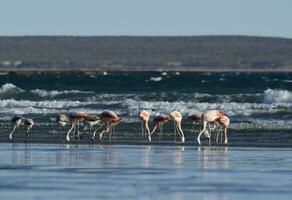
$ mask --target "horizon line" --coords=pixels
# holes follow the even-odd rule
[[[33,35],[35,34],[29,35],[24,34],[22,35],[0,35],[0,37],[250,37],[265,38],[292,39],[292,37],[278,36],[258,35],[240,34],[215,34],[195,35],[170,35],[138,35],[140,34],[134,35],[130,34],[126,35],[127,34],[115,35],[79,35],[71,34],[73,35],[67,34],[54,34],[50,35],[44,34],[39,34]]]

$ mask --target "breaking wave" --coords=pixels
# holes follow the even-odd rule
[[[291,92],[287,90],[280,90],[272,89],[268,89],[264,91],[264,99],[263,99],[265,103],[292,103],[292,92]]]
[[[16,94],[22,92],[23,92],[25,91],[11,83],[6,83],[2,85],[0,89],[0,94],[1,96],[10,95]]]
[[[36,94],[41,97],[54,97],[59,95],[70,94],[92,94],[95,92],[89,91],[72,90],[57,91],[55,90],[49,91],[41,89],[37,89],[29,91],[34,94]]]

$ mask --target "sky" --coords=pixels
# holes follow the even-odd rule
[[[292,0],[0,0],[0,35],[5,36],[34,35],[77,35],[83,36],[106,35],[130,35],[155,36],[159,35],[166,36],[205,35],[247,35],[281,37],[292,38]]]

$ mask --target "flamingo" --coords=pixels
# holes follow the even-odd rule
[[[220,127],[218,133],[217,131],[216,141],[218,144],[219,134],[221,135],[221,143],[222,141],[222,134],[224,131],[224,144],[227,144],[228,142],[227,133],[227,129],[230,123],[230,121],[229,117],[228,117],[225,115],[215,121],[218,123]]]
[[[154,127],[151,133],[149,134],[148,139],[150,142],[151,140],[151,136],[155,131],[159,126],[160,131],[159,138],[159,142],[162,138],[163,128],[163,126],[166,122],[170,120],[169,116],[165,115],[161,115],[159,116],[158,116],[153,119]]]
[[[178,132],[181,138],[181,141],[184,142],[185,142],[185,139],[184,134],[181,127],[182,116],[180,112],[176,111],[172,111],[169,115],[170,119],[174,122],[174,126],[175,142],[176,140],[176,133]]]
[[[203,128],[199,134],[197,138],[198,144],[201,145],[201,143],[200,138],[203,133],[207,131],[207,125],[208,123],[212,123],[215,122],[215,121],[225,115],[224,114],[222,111],[216,110],[211,110],[209,111],[208,111],[202,114],[201,119],[201,123]],[[209,146],[211,141],[210,140],[211,137],[209,137]]]
[[[89,137],[91,137],[91,131],[93,127],[93,126],[98,125],[101,121],[101,117],[96,115],[88,115],[83,121],[85,127],[84,130],[90,129],[89,130]]]
[[[20,124],[21,126],[22,118],[19,116],[14,116],[11,120],[11,124],[13,127],[12,131],[9,133],[9,140],[12,140],[13,138],[13,134],[17,129],[18,131]]]
[[[56,117],[56,121],[61,127],[65,127],[68,122],[70,121],[68,116],[65,114],[58,114]]]
[[[34,124],[34,123],[33,119],[29,118],[25,118],[27,119],[24,119],[24,124],[27,128],[25,142],[28,142],[30,135],[31,135],[30,130],[33,126]]]
[[[99,135],[99,139],[101,140],[104,133],[110,133],[109,138],[111,142],[111,135],[114,131],[114,126],[115,126],[121,122],[122,122],[123,119],[116,114],[115,112],[111,111],[104,111],[99,115],[101,119],[102,125],[100,126],[104,126],[106,123],[106,127]],[[93,135],[91,139],[94,141],[96,132],[98,130],[94,131]]]
[[[148,133],[148,137],[150,135],[150,131],[148,123],[150,116],[149,112],[145,110],[143,110],[139,112],[139,118],[141,119],[142,123],[141,122],[142,130],[142,139],[144,136],[145,129]]]
[[[191,114],[188,118],[188,120],[192,121],[192,124],[198,124],[196,123],[201,122],[201,119],[202,115],[194,114],[192,116]],[[208,130],[207,129],[204,133],[205,137],[209,138],[210,136],[210,134]],[[214,130],[216,127],[217,126],[213,126],[213,128],[211,128],[209,127],[210,130]]]
[[[59,137],[61,137],[61,133],[66,125],[66,124],[70,122],[69,117],[65,114],[58,114],[56,117],[56,121],[59,125],[60,126],[59,133]]]
[[[88,118],[88,114],[87,114],[84,112],[78,112],[70,114],[69,115],[69,119],[71,123],[71,127],[67,133],[65,140],[69,142],[70,140],[70,134],[74,128],[74,135],[73,139],[74,139],[76,130],[77,128],[77,136],[79,139],[79,121],[86,118],[87,116]],[[78,125],[78,128],[75,127]]]

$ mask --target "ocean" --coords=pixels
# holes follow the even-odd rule
[[[189,73],[169,72],[155,73],[149,72],[145,73],[106,72],[89,74],[81,73],[39,74],[30,75],[10,74],[1,74],[0,79],[0,133],[2,141],[7,141],[7,135],[12,128],[10,122],[11,117],[17,115],[34,119],[35,124],[32,130],[32,141],[47,142],[62,142],[59,137],[64,138],[69,126],[62,130],[62,136],[60,136],[60,129],[55,122],[55,118],[58,113],[69,113],[77,111],[84,111],[90,114],[98,114],[105,110],[112,110],[123,117],[123,123],[116,126],[113,142],[142,142],[146,140],[141,137],[141,126],[138,114],[140,110],[144,109],[150,112],[150,129],[153,125],[151,121],[155,116],[176,110],[182,113],[183,119],[182,127],[185,133],[187,144],[195,144],[195,138],[199,131],[199,126],[195,126],[186,118],[192,114],[199,114],[211,109],[218,109],[224,111],[226,115],[230,117],[231,121],[228,133],[230,145],[261,145],[265,144],[288,145],[292,142],[290,135],[292,127],[292,73]],[[169,122],[164,125],[163,142],[174,142],[173,124]],[[16,139],[23,140],[26,128],[22,126],[16,135]],[[88,132],[81,131],[81,142],[88,143]],[[158,142],[158,134],[154,134],[152,142]],[[108,141],[107,134],[103,141]]]
[[[292,73],[184,73],[174,72],[148,73],[104,72],[99,73],[20,74],[6,73],[0,74],[0,195],[0,199],[71,199],[225,199],[292,199],[291,185],[292,109]],[[123,122],[115,127],[115,132],[110,142],[107,134],[102,141],[90,141],[88,131],[84,131],[80,123],[81,141],[64,142],[69,125],[62,129],[56,124],[56,114],[82,111],[92,114],[99,114],[105,110],[112,110],[123,118]],[[196,139],[200,126],[186,119],[190,114],[199,114],[212,109],[222,110],[231,120],[228,132],[229,144],[214,144],[208,147],[208,139],[202,139],[202,145],[198,147]],[[141,123],[137,113],[143,109],[150,112],[150,129],[153,127],[152,119],[157,115],[169,113],[175,109],[183,114],[182,128],[187,142],[174,141],[173,123],[169,122],[165,124],[162,140],[159,141],[157,133],[153,135],[151,143],[141,136]],[[24,143],[25,133],[25,126],[21,125],[12,142],[8,141],[8,135],[12,128],[10,121],[14,115],[33,119],[35,124],[31,131],[31,143]]]

